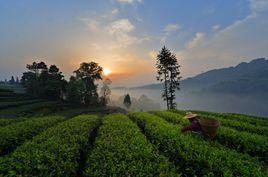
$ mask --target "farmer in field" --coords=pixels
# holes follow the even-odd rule
[[[190,112],[187,112],[184,118],[188,119],[190,121],[190,125],[188,125],[184,127],[183,127],[181,131],[184,132],[191,131],[199,133],[202,133],[201,125],[200,125],[197,114],[194,114]]]
[[[190,112],[187,112],[184,118],[188,119],[190,121],[190,125],[183,127],[181,131],[183,132],[192,131],[203,135],[211,139],[212,139],[216,136],[217,130],[220,125],[220,123],[218,120],[211,118],[199,118],[197,114],[194,114]]]

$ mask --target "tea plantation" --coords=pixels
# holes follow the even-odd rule
[[[140,176],[219,176],[268,177],[268,119],[244,115],[206,112],[202,111],[194,111],[202,117],[211,117],[220,120],[221,125],[214,140],[210,140],[198,134],[192,133],[181,133],[181,128],[189,123],[184,117],[185,111],[178,110],[125,113],[111,113],[121,111],[114,111],[101,109],[93,111],[88,108],[54,110],[57,103],[35,100],[21,101],[17,104],[6,100],[0,106],[0,176],[40,176],[44,177],[51,176]]]

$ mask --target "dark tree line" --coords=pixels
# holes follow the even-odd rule
[[[178,63],[177,59],[175,54],[171,53],[171,51],[164,46],[161,50],[157,56],[156,60],[157,60],[156,66],[157,70],[157,80],[164,83],[163,84],[162,96],[164,100],[165,102],[166,100],[167,109],[175,109],[177,105],[175,101],[176,97],[176,90],[180,90],[180,78],[181,80],[180,73],[180,69],[179,71],[180,66]]]
[[[53,100],[60,100],[75,104],[94,105],[107,105],[110,93],[108,85],[112,82],[104,82],[103,86],[105,91],[101,92],[101,96],[99,99],[98,90],[98,84],[95,82],[103,79],[103,68],[94,62],[85,63],[81,63],[79,68],[73,72],[75,75],[71,76],[69,82],[66,81],[62,73],[56,65],[52,65],[48,68],[44,62],[40,62],[38,63],[34,62],[30,65],[25,66],[29,70],[24,73],[21,80],[21,84],[25,87],[27,93],[35,97]]]
[[[43,62],[38,62],[40,63],[33,62],[33,63],[26,66],[28,70],[28,71],[23,73],[23,75],[21,79],[21,83],[25,88],[27,93],[35,97],[48,99],[52,100],[56,100],[60,99],[64,92],[66,87],[67,83],[64,79],[64,77],[57,66],[56,65],[52,65],[48,68],[46,64]]]
[[[20,81],[18,77],[16,77],[16,80],[14,76],[11,76],[10,80],[5,79],[4,81],[0,81],[0,83],[8,84],[13,85],[19,85],[20,83]]]
[[[79,68],[73,72],[75,74],[70,77],[69,83],[66,81],[62,73],[56,65],[52,65],[48,68],[44,62],[40,62],[38,63],[34,62],[30,65],[25,66],[29,70],[24,73],[21,80],[21,84],[25,87],[27,93],[36,97],[53,100],[61,100],[76,104],[93,105],[107,105],[111,91],[109,86],[112,82],[108,79],[103,77],[103,68],[94,62],[85,63],[85,62],[81,63]],[[176,90],[180,90],[180,66],[177,60],[176,55],[164,46],[156,57],[157,80],[163,83],[162,98],[166,101],[167,109],[176,109]],[[131,102],[130,96],[127,94],[124,99],[124,106],[129,109]],[[100,90],[100,97],[98,93],[98,85],[96,82],[104,79],[103,84]],[[14,78],[13,76],[12,83]]]

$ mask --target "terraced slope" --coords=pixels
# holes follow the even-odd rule
[[[148,113],[113,114],[102,117],[95,115],[83,114],[73,118],[73,110],[68,110],[63,115],[69,117],[55,116],[49,116],[40,118],[20,119],[0,118],[0,176],[55,176],[59,177],[72,176],[88,176],[92,177],[107,176],[203,176],[211,177],[213,176],[268,177],[267,163],[268,141],[264,131],[268,127],[264,123],[265,119],[248,117],[244,121],[228,118],[217,114],[209,115],[227,123],[222,124],[214,141],[209,140],[199,134],[191,133],[181,133],[181,128],[189,122],[183,118],[185,111],[173,110],[173,112],[167,111],[155,111]],[[251,123],[253,119],[257,120],[261,125]],[[28,107],[27,110],[35,112]],[[207,116],[203,111],[202,115]]]
[[[261,161],[268,163],[268,137],[250,133],[242,131],[242,132],[236,130],[228,127],[222,126],[221,125],[216,136],[215,140],[228,148],[237,150],[239,152],[243,153],[247,153],[250,155],[254,157],[258,157]],[[183,115],[174,113],[167,111],[153,111],[151,113],[163,118],[169,122],[176,124],[177,124],[182,128],[181,126],[189,125],[189,121],[184,118],[183,119]]]
[[[47,128],[57,124],[58,123],[65,120],[65,118],[64,117],[56,116],[50,116],[46,117],[39,118],[33,119],[31,119],[17,123],[12,125],[6,126],[0,128],[0,155],[4,155],[9,153],[13,151],[16,147],[20,145],[25,141],[32,138],[33,137],[39,133],[47,129]]]
[[[11,154],[7,156],[0,158],[0,174],[7,176],[75,176],[79,170],[79,163],[81,151],[88,147],[90,137],[90,133],[100,126],[101,121],[97,116],[87,115],[81,115],[64,122],[47,130],[33,138],[33,140],[27,142],[20,146]]]
[[[221,147],[217,147],[206,141],[191,134],[184,134],[180,133],[180,127],[171,124],[159,117],[146,113],[132,113],[130,115],[131,119],[137,123],[151,142],[157,146],[161,152],[171,160],[182,173],[188,176],[258,176],[268,176],[268,170],[257,160],[247,155],[242,154],[230,149]]]
[[[263,119],[255,119],[255,124],[251,124],[253,123],[251,122],[249,122],[249,118],[252,121],[252,118],[244,116],[227,116],[229,115],[227,114],[212,113],[201,111],[193,111],[201,116],[215,118],[221,121],[222,125],[227,126],[225,127],[230,127],[239,131],[245,131],[251,133],[256,133],[256,134],[268,136],[268,118],[267,120]],[[174,112],[178,113],[182,113],[181,111],[175,110],[171,110]],[[234,117],[238,118],[239,117],[239,119],[234,119]]]
[[[88,156],[87,167],[85,174],[85,176],[154,176],[180,176],[175,173],[175,169],[173,165],[163,156],[158,154],[156,150],[146,139],[139,129],[127,116],[120,114],[105,116],[103,125],[100,129],[96,142],[92,151]]]
[[[0,127],[2,127],[13,124],[20,122],[26,120],[21,118],[17,119],[4,118],[0,118]]]

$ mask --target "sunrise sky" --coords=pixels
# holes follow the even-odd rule
[[[20,76],[25,69],[25,65],[34,61],[44,61],[48,64],[56,64],[63,72],[67,80],[81,62],[93,61],[98,62],[113,81],[114,86],[131,86],[155,83],[155,56],[164,44],[177,54],[181,68],[183,78],[189,77],[211,69],[235,65],[243,61],[248,61],[255,58],[268,56],[268,0],[0,0],[0,80],[9,79],[11,75]]]

